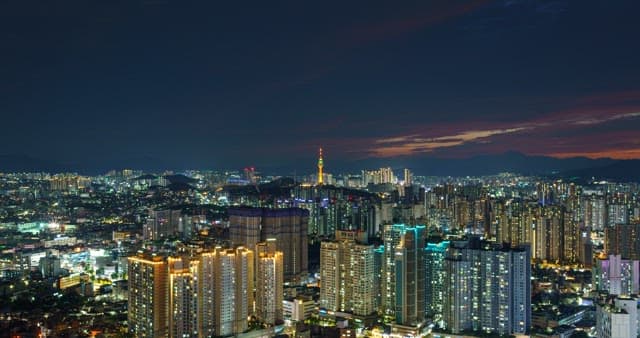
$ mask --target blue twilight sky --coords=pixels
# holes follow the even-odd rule
[[[67,163],[124,166],[148,157],[178,167],[224,167],[289,163],[312,158],[321,145],[334,164],[359,159],[406,156],[463,157],[516,151],[532,155],[640,158],[640,1],[524,1],[286,1],[47,1],[11,0],[0,3],[0,154],[19,154]]]

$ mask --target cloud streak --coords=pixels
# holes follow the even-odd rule
[[[410,131],[386,137],[373,138],[361,143],[368,145],[362,151],[369,157],[377,157],[384,158],[432,153],[440,156],[471,155],[475,153],[498,152],[513,150],[520,151],[530,154],[554,156],[558,158],[580,156],[593,158],[608,157],[621,159],[640,158],[640,135],[637,130],[640,119],[640,102],[629,92],[579,99],[576,106],[570,109],[551,112],[538,117],[523,121],[503,122],[494,122],[475,120],[460,122],[444,122],[412,127]],[[609,97],[613,99],[607,103]]]
[[[431,138],[418,137],[414,135],[379,139],[374,142],[381,145],[370,149],[372,155],[378,157],[390,157],[432,152],[437,149],[459,146],[471,142],[478,142],[493,136],[498,135],[515,133],[531,129],[528,127],[513,127],[515,128],[486,130],[473,130],[465,131],[455,134]]]

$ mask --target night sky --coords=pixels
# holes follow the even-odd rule
[[[530,155],[606,157],[625,159],[640,157],[640,1],[401,1],[290,1],[120,1],[17,1],[0,3],[0,154],[19,154],[66,163],[123,166],[147,158],[183,168],[265,166],[312,159],[321,145],[333,165],[356,159],[432,156],[458,158],[515,151]]]

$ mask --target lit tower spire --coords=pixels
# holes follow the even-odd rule
[[[317,166],[318,166],[317,184],[320,185],[324,184],[323,183],[323,159],[322,148],[319,148],[319,157]]]

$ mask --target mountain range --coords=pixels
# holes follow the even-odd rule
[[[467,158],[438,158],[427,156],[401,157],[384,159],[376,158],[337,161],[333,163],[325,160],[325,171],[333,173],[350,172],[358,172],[362,169],[373,169],[383,167],[390,167],[397,170],[408,168],[417,175],[434,176],[477,176],[495,174],[503,172],[512,172],[527,175],[544,175],[562,178],[583,179],[607,179],[617,181],[640,181],[640,160],[616,160],[608,158],[594,159],[579,157],[562,159],[545,156],[535,156],[514,152],[508,152],[503,154],[474,156]],[[101,174],[113,168],[129,168],[155,172],[166,170],[203,169],[195,167],[189,168],[172,167],[169,161],[163,159],[145,158],[123,160],[120,164],[109,167],[105,165],[87,164],[70,164],[35,158],[29,156],[11,154],[13,155],[0,155],[0,172],[77,172],[85,174]],[[265,174],[307,174],[315,171],[315,160],[308,158],[281,165],[259,166],[258,169]],[[310,164],[301,168],[300,163]]]

